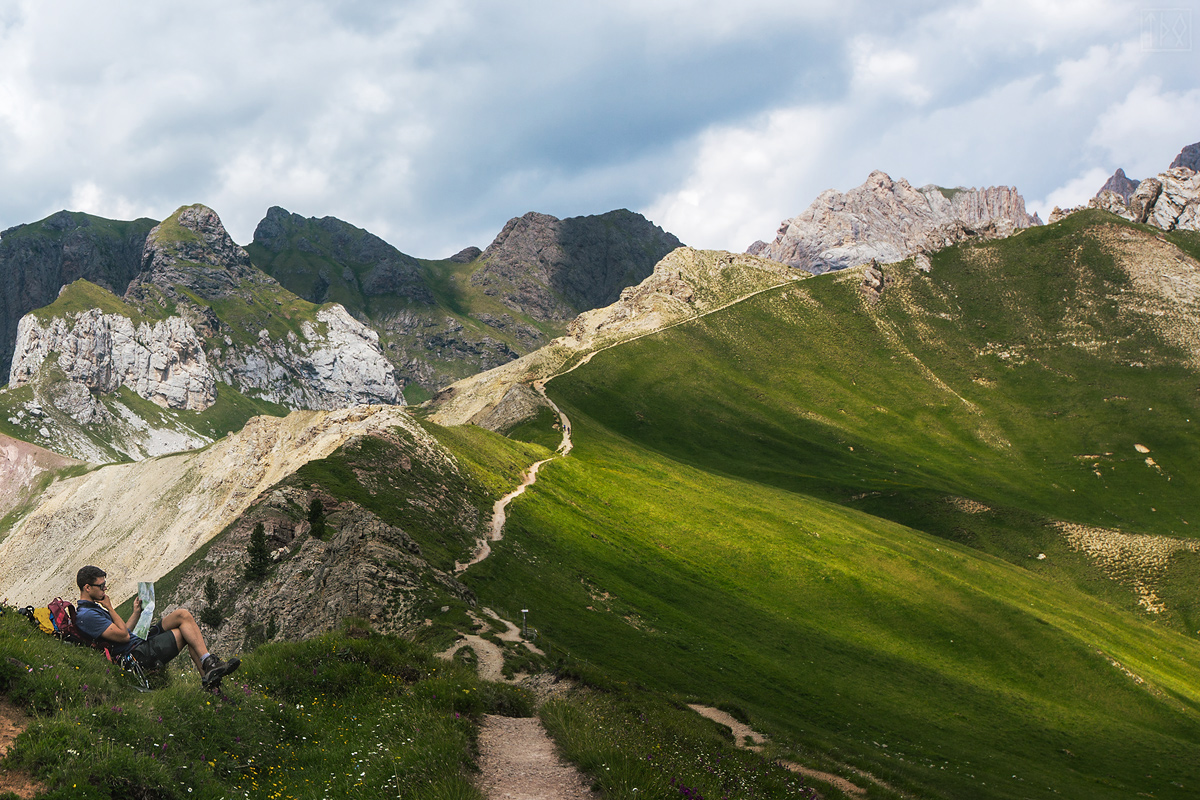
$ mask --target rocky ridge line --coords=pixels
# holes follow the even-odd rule
[[[1003,238],[1022,228],[1042,224],[1036,215],[1027,214],[1022,196],[1013,187],[990,187],[983,189],[945,189],[931,185],[916,189],[903,179],[894,182],[886,173],[876,170],[862,185],[844,193],[831,189],[821,194],[801,215],[783,221],[772,244],[757,240],[746,252],[818,274],[871,262],[893,263],[919,253],[930,253],[964,240]]]
[[[638,285],[624,289],[616,303],[581,314],[569,326],[568,334],[521,358],[454,383],[431,400],[433,422],[443,425],[475,424],[494,430],[505,430],[536,413],[546,403],[533,386],[535,381],[545,380],[601,350],[652,333],[712,311],[749,296],[805,277],[789,267],[755,256],[681,247],[671,252],[656,265],[652,274]]]

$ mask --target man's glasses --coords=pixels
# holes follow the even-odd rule
[[[89,585],[102,590],[106,590],[106,582],[98,584],[89,584]]]

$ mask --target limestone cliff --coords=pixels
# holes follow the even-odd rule
[[[32,382],[52,354],[56,355],[55,362],[68,379],[96,393],[114,393],[123,385],[162,407],[200,411],[212,405],[216,397],[214,376],[208,366],[202,342],[191,325],[178,316],[152,322],[142,321],[136,327],[130,318],[93,308],[73,315],[56,316],[44,321],[34,314],[25,315],[18,328],[9,386],[19,387]],[[81,423],[90,421],[90,416],[77,418]]]
[[[817,274],[870,262],[892,263],[921,252],[932,252],[958,242],[975,238],[996,238],[1011,235],[1016,230],[1041,223],[1036,216],[1027,214],[1022,196],[1014,188],[948,189],[929,185],[917,190],[904,180],[894,181],[885,173],[875,170],[862,185],[843,194],[831,189],[821,194],[802,215],[783,221],[773,243],[756,242],[746,251]]]
[[[142,255],[142,271],[131,281],[123,300],[83,280],[68,285],[52,304],[25,317],[18,327],[9,382],[14,388],[34,383],[47,367],[59,371],[66,382],[97,395],[111,394],[123,386],[164,408],[201,411],[215,403],[217,382],[224,382],[240,393],[290,408],[329,409],[364,403],[404,404],[393,368],[381,351],[377,334],[334,303],[320,308],[299,299],[250,264],[248,255],[229,238],[216,213],[198,204],[182,208],[148,233]],[[72,417],[80,424],[91,423],[92,412],[82,396]],[[121,448],[128,455],[142,448]]]

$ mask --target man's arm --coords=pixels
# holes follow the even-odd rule
[[[142,611],[141,597],[134,599],[133,610],[128,625],[116,611],[112,605],[110,597],[106,594],[101,603],[111,616],[113,622],[103,633],[101,638],[117,644],[123,644],[130,640],[131,630],[137,623]]]

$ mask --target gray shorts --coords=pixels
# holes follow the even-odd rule
[[[143,669],[153,670],[162,667],[176,657],[181,652],[173,631],[163,631],[160,623],[154,623],[148,633],[148,638],[134,647],[131,653]]]

